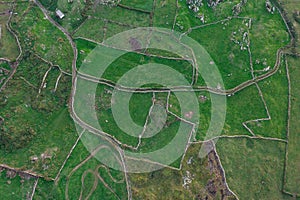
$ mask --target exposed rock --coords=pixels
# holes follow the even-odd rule
[[[224,1],[222,0],[208,0],[208,6],[210,7],[214,7],[218,5],[220,3]]]
[[[186,2],[189,8],[190,9],[194,11],[194,12],[198,12],[199,10],[199,9],[203,4],[202,0],[187,0]]]
[[[115,6],[119,4],[121,0],[96,0],[95,3],[95,5],[99,4],[111,6]]]
[[[11,170],[7,170],[6,173],[6,177],[11,179],[15,177],[17,175],[16,171]]]

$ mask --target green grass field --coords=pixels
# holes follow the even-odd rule
[[[104,29],[105,23],[103,20],[99,19],[87,19],[86,23],[85,21],[84,23],[74,35],[75,39],[76,37],[80,37],[92,39],[97,42],[102,42],[104,38]]]
[[[105,151],[94,149],[106,144],[102,138],[85,130],[83,136],[66,162],[56,183],[49,179],[54,179],[78,137],[78,132],[70,116],[69,105],[72,77],[64,72],[71,73],[73,53],[70,43],[64,34],[47,20],[40,9],[32,2],[16,2],[11,27],[19,38],[23,51],[17,70],[0,95],[0,163],[25,170],[29,170],[46,177],[39,180],[34,199],[127,199],[128,195],[124,173],[104,166],[102,162],[112,155],[112,149]],[[288,44],[291,38],[277,9],[273,14],[267,12],[264,0],[249,0],[242,8],[239,17],[233,17],[232,9],[241,0],[226,0],[213,8],[208,6],[206,1],[196,14],[187,7],[186,1],[164,0],[122,0],[120,6],[105,6],[96,1],[77,0],[72,3],[65,0],[40,0],[51,16],[70,33],[78,49],[77,70],[94,75],[100,72],[99,68],[87,69],[89,61],[94,56],[105,62],[122,51],[104,47],[101,53],[88,57],[97,44],[84,39],[89,39],[98,43],[121,32],[137,27],[146,27],[151,26],[172,29],[181,33],[188,31],[187,35],[204,47],[218,67],[226,89],[230,89],[252,78],[251,73],[251,59],[255,76],[262,75],[275,66],[277,50]],[[298,92],[299,59],[288,57],[292,89],[292,104],[289,134],[288,139],[286,135],[288,100],[288,85],[284,57],[277,73],[258,83],[271,116],[271,121],[248,122],[247,126],[258,136],[287,139],[288,146],[283,142],[260,139],[221,138],[216,145],[229,187],[240,199],[293,199],[282,193],[282,189],[299,196],[299,141]],[[176,118],[172,113],[192,122],[200,121],[195,137],[197,141],[207,140],[206,135],[211,118],[212,99],[220,96],[206,92],[195,92],[199,109],[199,119],[195,119],[195,115],[186,115],[192,100],[187,102],[181,108],[176,96],[172,92],[168,103],[170,114],[165,111],[168,93],[133,93],[127,105],[125,92],[120,93],[119,99],[112,95],[114,88],[99,84],[96,90],[96,101],[92,106],[96,111],[97,120],[105,133],[109,134],[122,143],[121,148],[136,153],[154,152],[168,145],[180,130],[180,119]],[[227,190],[223,181],[217,159],[211,154],[204,158],[199,158],[200,143],[191,145],[182,161],[180,156],[169,166],[181,169],[166,168],[150,173],[128,174],[132,193],[132,199],[221,199]],[[186,60],[182,60],[172,52],[156,49],[147,49],[144,55],[134,52],[126,53],[113,61],[104,72],[102,78],[116,83],[128,72],[138,66],[151,63],[166,65],[183,75],[189,84],[193,81],[193,66]],[[252,135],[243,125],[244,122],[268,117],[264,103],[256,86],[252,85],[227,97],[226,119],[221,135]],[[25,180],[17,176],[13,179],[7,179],[4,170],[0,175],[0,191],[4,199],[26,199],[31,191],[35,179]],[[15,39],[8,31],[5,25],[9,16],[0,14],[1,31],[0,46],[0,56],[14,60],[19,54]],[[162,125],[160,132],[152,137],[139,140],[138,135],[142,130],[135,127],[125,130],[117,124],[118,119],[126,123],[128,117],[141,128],[146,124],[145,135]],[[191,124],[183,123],[184,142],[191,132]],[[114,115],[112,108],[115,103],[124,109],[118,112],[119,118]],[[66,15],[62,20],[55,16],[55,9],[59,9]],[[7,10],[11,4],[0,3],[0,13]],[[292,0],[286,0],[285,8],[294,9]],[[199,79],[193,86],[205,86],[200,74]],[[162,87],[158,84],[151,83],[140,87]],[[0,67],[10,69],[8,63],[0,63]],[[136,150],[129,149],[126,145],[135,147],[138,143],[140,147]],[[172,76],[165,74],[166,80],[173,80]],[[167,46],[171,41],[162,37],[162,38]],[[251,55],[246,46],[250,42]],[[181,151],[180,146],[175,146],[175,151]],[[192,181],[184,186],[186,178]],[[294,26],[299,28],[299,24],[293,20]],[[231,195],[227,195],[227,199],[236,199]],[[30,161],[35,155],[39,160]],[[8,76],[0,74],[0,80]],[[285,161],[285,149],[289,153]],[[205,23],[200,21],[203,14]],[[91,151],[97,155],[91,157]],[[60,67],[51,66],[50,62]],[[151,106],[155,109],[149,113]],[[167,123],[161,125],[165,118]],[[294,17],[288,12],[288,17]],[[153,42],[161,40],[154,38]]]
[[[145,26],[148,27],[150,22],[150,18],[149,14],[126,9],[119,7],[109,7],[102,5],[98,5],[93,8],[95,9],[90,9],[87,13],[87,15],[97,17],[101,19],[106,19],[110,20],[124,24],[127,24],[133,26],[141,27]]]
[[[19,55],[19,51],[16,40],[13,35],[9,31],[7,28],[7,23],[9,19],[9,14],[8,12],[11,6],[9,5],[11,4],[1,4],[0,7],[0,12],[6,12],[6,14],[0,15],[0,58],[6,58],[12,61],[14,61],[17,57]]]
[[[22,60],[19,64],[17,72],[14,76],[8,83],[5,90],[1,94],[1,98],[6,100],[1,103],[0,115],[4,118],[4,122],[1,126],[1,151],[3,155],[0,162],[19,168],[28,169],[41,174],[47,177],[53,177],[56,173],[71,146],[74,142],[76,138],[76,134],[74,125],[69,115],[67,104],[71,83],[71,78],[63,74],[58,82],[58,86],[54,92],[56,82],[61,72],[55,67],[52,68],[45,79],[45,84],[41,85],[43,77],[50,66],[35,56],[36,53],[45,58],[50,60],[55,64],[59,64],[61,68],[67,71],[71,69],[68,63],[71,63],[72,52],[64,35],[57,30],[54,26],[44,19],[42,14],[35,6],[31,6],[27,3],[23,3],[16,6],[16,11],[20,14],[12,20],[13,27],[16,31],[19,37],[21,34],[20,41],[24,52]],[[50,155],[51,159],[40,159],[33,164],[30,160],[31,155],[40,157],[42,153]],[[45,32],[48,34],[40,34],[40,32]],[[29,39],[24,37],[29,34]]]
[[[51,62],[55,65],[59,65],[62,69],[68,72],[71,72],[71,62],[73,54],[69,42],[63,33],[53,25],[49,21],[45,19],[43,14],[38,7],[29,3],[16,4],[16,8],[15,12],[20,13],[12,19],[12,25],[13,29],[17,30],[17,34],[19,38],[24,52],[23,57],[27,57],[31,53],[35,53],[39,55],[43,58]]]
[[[153,8],[153,0],[147,0],[142,2],[137,0],[123,0],[120,2],[123,6],[124,5],[133,9],[137,9],[146,11],[151,12]]]
[[[299,84],[299,76],[300,72],[299,67],[299,58],[288,57],[288,62],[290,74],[291,82],[291,112],[289,132],[288,143],[286,169],[286,179],[285,190],[293,194],[300,194],[300,191],[298,186],[300,183],[299,171],[300,161],[299,150],[300,138],[299,133],[300,129],[299,124],[299,95],[300,91]]]
[[[283,2],[282,1],[280,5],[283,7],[286,12],[286,14],[289,20],[290,20],[294,27],[295,31],[296,41],[295,48],[290,50],[293,52],[291,53],[295,52],[299,53],[300,51],[300,36],[299,38],[300,32],[300,25],[299,20],[297,21],[296,19],[300,16],[295,15],[296,12],[300,10],[300,6],[298,2],[294,0],[287,0]]]
[[[30,178],[28,179],[24,177],[21,177],[17,174],[14,178],[10,178],[6,176],[7,170],[3,170],[5,171],[0,172],[0,182],[1,186],[0,189],[1,195],[3,199],[24,199],[29,198],[32,193],[32,191],[35,180],[34,178]]]
[[[157,0],[156,2],[154,15],[153,18],[153,26],[156,27],[160,27],[172,29],[174,21],[176,14],[176,2],[171,0]]]
[[[286,139],[287,114],[288,106],[288,89],[287,76],[285,66],[285,59],[282,59],[280,68],[276,74],[269,78],[259,83],[259,87],[260,87],[267,105],[267,107],[270,113],[271,119],[272,120],[249,123],[248,127],[252,129],[255,135],[267,137],[279,138]]]
[[[240,199],[274,199],[278,200],[283,199],[293,199],[289,196],[285,195],[281,192],[282,188],[285,148],[285,144],[272,141],[258,140],[254,139],[219,139],[216,144],[218,152],[220,156],[221,162],[225,170],[228,184],[232,191],[235,192]]]
[[[214,158],[210,156],[210,162],[207,157],[203,158],[199,158],[198,155],[201,145],[197,144],[191,145],[182,162],[182,167],[179,171],[165,168],[150,173],[130,174],[130,181],[132,184],[132,191],[133,199],[158,199],[162,197],[165,197],[169,199],[195,199],[200,198],[217,199],[221,198],[221,193],[225,193],[224,186],[220,180],[220,176],[219,172],[215,167],[215,162]],[[185,186],[183,186],[185,177],[190,178],[191,182]],[[213,182],[214,188],[211,194],[208,186],[210,182]],[[234,199],[232,196],[228,196],[228,199]]]

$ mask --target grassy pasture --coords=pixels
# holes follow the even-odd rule
[[[170,67],[174,69],[184,76],[188,82],[192,83],[192,79],[193,67],[189,62],[185,60],[180,60],[160,58],[160,53],[164,56],[173,56],[173,54],[168,54],[164,51],[157,50],[153,49],[148,49],[154,56],[148,56],[139,54],[134,52],[126,53],[113,61],[105,71],[102,76],[102,78],[112,81],[116,83],[125,73],[138,66],[150,63],[156,63],[165,65]],[[83,61],[88,55],[96,46],[96,44],[80,39],[76,40],[77,47],[80,53],[77,62],[77,66],[80,67]],[[105,57],[105,54],[101,54],[101,56]]]
[[[125,8],[117,7],[110,7],[102,5],[99,4],[92,9],[88,10],[87,15],[96,17],[102,19],[106,19],[118,22],[123,24],[127,24],[132,26],[141,27],[148,27],[150,22],[150,18],[149,14],[126,9]]]
[[[92,39],[97,42],[102,42],[104,38],[104,31],[105,23],[103,20],[99,19],[87,19],[84,23],[74,35],[75,39],[77,37],[81,37],[85,38]]]
[[[1,126],[1,154],[3,155],[0,162],[13,166],[31,170],[45,175],[51,177],[56,173],[67,152],[76,139],[76,135],[73,123],[69,115],[68,109],[66,105],[68,98],[68,94],[70,87],[70,77],[62,76],[57,88],[56,92],[53,92],[55,82],[58,75],[57,70],[52,69],[46,79],[48,86],[42,90],[38,95],[38,87],[41,82],[42,73],[47,70],[43,62],[33,62],[29,59],[21,62],[18,70],[12,79],[8,83],[5,90],[1,94],[1,98],[6,100],[1,103],[0,115],[4,118],[4,122]],[[40,159],[34,163],[30,162],[30,157],[35,155],[39,157],[43,153],[47,153],[51,155],[51,159]],[[26,82],[33,83],[30,85]]]
[[[181,170],[174,170],[167,168],[162,169],[150,173],[130,174],[129,176],[131,184],[132,190],[133,199],[159,199],[160,197],[164,197],[168,199],[172,199],[176,198],[183,199],[196,199],[198,198],[217,199],[221,198],[221,190],[225,191],[224,190],[224,185],[220,182],[220,178],[218,171],[214,171],[215,160],[211,157],[212,161],[210,164],[208,157],[203,158],[199,158],[198,155],[201,145],[197,144],[198,145],[191,145],[188,150],[185,156],[183,161]],[[213,194],[209,192],[208,185],[212,180],[215,184],[214,190]],[[185,177],[192,177],[191,184],[190,182],[187,186],[183,186]],[[228,199],[235,199],[231,196],[228,196]]]
[[[168,0],[157,0],[156,2],[153,19],[153,26],[156,27],[160,27],[172,29],[174,21],[176,14],[176,9],[177,9],[176,5],[176,1]]]
[[[111,94],[113,90],[109,87],[101,85],[97,86],[96,101],[96,108],[98,120],[100,125],[104,132],[110,134],[120,141],[124,144],[135,146],[138,142],[138,138],[133,137],[119,128],[114,118],[111,108],[112,94]],[[152,94],[150,93],[148,94],[133,94],[129,102],[129,110],[130,116],[125,116],[126,118],[131,117],[134,123],[138,124],[140,126],[144,126],[149,110],[152,104]],[[119,99],[118,101],[123,101]],[[123,114],[119,113],[121,115]]]
[[[255,122],[248,124],[248,127],[252,129],[255,134],[260,136],[286,139],[287,114],[288,106],[288,89],[287,76],[285,66],[285,59],[282,59],[280,68],[276,74],[269,78],[259,83],[259,87],[260,87],[267,105],[272,120],[266,121]]]
[[[286,164],[286,180],[285,189],[293,194],[300,194],[300,191],[298,186],[300,183],[299,171],[300,167],[300,161],[299,150],[300,138],[299,133],[300,129],[299,124],[299,96],[300,92],[299,83],[299,76],[300,72],[299,67],[299,62],[300,64],[299,58],[287,57],[288,60],[291,84],[291,112],[289,132],[287,153],[288,157]]]
[[[29,197],[31,195],[35,179],[32,178],[28,179],[22,178],[18,175],[17,174],[14,178],[10,178],[6,176],[7,170],[3,170],[5,171],[0,172],[0,185],[1,185],[0,189],[1,195],[3,199],[25,199]]]
[[[224,82],[225,88],[228,89],[236,86],[245,81],[251,79],[250,66],[249,56],[248,51],[244,49],[242,50],[240,44],[241,44],[245,47],[246,45],[242,38],[245,30],[247,31],[246,21],[239,19],[232,19],[232,20],[201,28],[193,30],[188,36],[194,39],[200,44],[204,47],[218,67]],[[241,43],[236,45],[232,40],[234,38]],[[236,32],[236,34],[232,33]]]
[[[252,53],[253,63],[254,70],[261,70],[269,66],[272,68],[275,64],[276,58],[276,53],[279,48],[286,46],[290,42],[290,38],[288,34],[287,29],[281,16],[278,10],[275,11],[274,14],[268,13],[265,7],[265,1],[255,0],[253,1],[248,1],[243,10],[240,16],[252,18],[252,27],[250,31],[250,37],[251,43],[250,45]]]
[[[281,192],[282,184],[285,148],[285,144],[274,141],[257,140],[249,139],[224,139],[218,139],[216,146],[223,166],[225,170],[228,184],[232,191],[235,192],[240,199],[293,199],[289,196],[285,195]]]
[[[120,3],[123,5],[127,6],[134,9],[138,9],[146,11],[151,12],[153,8],[153,0],[140,1],[138,0],[122,0]]]
[[[10,10],[10,4],[1,4],[0,7],[0,12],[3,13],[7,13],[5,14],[1,14],[0,17],[0,58],[6,58],[12,60],[12,61],[16,59],[19,54],[19,50],[17,44],[17,43],[14,37],[9,31],[7,28],[7,23],[9,19],[9,15],[8,11]]]
[[[46,19],[45,19],[43,14],[38,7],[29,3],[23,3],[21,4],[17,4],[15,12],[19,13],[12,20],[12,27],[16,31],[21,43],[24,53],[23,57],[28,56],[29,52],[34,52],[36,53],[45,59],[50,61],[54,64],[58,65],[64,70],[71,73],[71,63],[73,55],[71,47],[67,39],[63,33],[54,26]]]

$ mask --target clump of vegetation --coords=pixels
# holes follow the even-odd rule
[[[25,148],[32,140],[36,135],[36,131],[32,128],[29,126],[18,126],[20,127],[12,126],[6,127],[4,122],[0,127],[0,148],[8,152],[10,152],[21,148]]]
[[[300,11],[295,11],[293,14],[293,16],[296,22],[300,23]]]

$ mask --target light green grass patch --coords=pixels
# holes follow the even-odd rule
[[[12,60],[12,61],[16,59],[19,54],[19,49],[17,45],[17,43],[13,35],[11,34],[7,28],[7,23],[9,19],[9,15],[8,12],[10,9],[10,5],[8,4],[1,4],[1,10],[0,12],[7,12],[7,14],[0,15],[0,58],[6,58]]]
[[[288,154],[286,165],[286,179],[285,190],[294,194],[300,194],[300,191],[298,186],[300,183],[299,171],[300,169],[300,153],[299,155],[300,147],[300,137],[299,133],[300,129],[299,122],[300,118],[299,117],[299,105],[300,107],[299,98],[300,91],[299,82],[299,76],[300,72],[299,67],[299,58],[287,57],[288,61],[290,73],[291,83],[291,112],[289,132],[288,143]]]
[[[174,21],[176,14],[176,1],[166,0],[157,0],[156,2],[153,19],[153,26],[156,27],[160,27],[172,29]]]
[[[35,180],[36,179],[32,178],[27,179],[23,177],[22,178],[18,175],[11,179],[6,176],[7,170],[3,170],[5,171],[0,172],[0,183],[1,185],[0,190],[1,194],[1,198],[9,200],[16,199],[25,199],[27,198],[31,195],[33,187]]]
[[[87,19],[84,23],[74,35],[75,39],[77,37],[81,37],[91,39],[99,43],[103,41],[104,35],[104,29],[105,23],[103,20],[99,19]]]
[[[247,27],[245,24],[246,22],[241,19],[232,19],[232,20],[201,28],[193,30],[188,36],[189,36],[196,40],[199,44],[203,46],[210,55],[213,63],[214,61],[218,67],[224,82],[225,88],[228,89],[236,86],[247,80],[251,79],[250,67],[250,63],[248,51],[243,48],[247,45],[242,40],[244,32],[247,31]],[[232,39],[238,40],[241,44],[234,43]],[[242,43],[243,49],[241,51],[241,45]]]
[[[99,4],[92,9],[87,12],[88,15],[101,18],[102,19],[106,19],[133,26],[140,27],[148,27],[149,25],[150,19],[149,14],[144,13],[123,8],[119,7],[112,7],[101,5]]]
[[[62,69],[66,71],[71,72],[71,64],[73,53],[69,42],[63,33],[48,21],[44,16],[41,10],[36,6],[32,6],[27,3],[16,4],[16,9],[15,12],[19,13],[12,20],[12,26],[16,31],[21,43],[24,53],[23,57],[28,57],[29,51],[34,51],[42,57],[50,61],[54,64],[59,65]]]
[[[219,153],[220,159],[226,173],[227,182],[232,191],[241,199],[274,199],[278,200],[283,199],[292,199],[292,198],[282,193],[282,182],[284,162],[284,154],[285,144],[280,142],[255,139],[224,139],[226,138],[217,140],[217,152]]]
[[[271,120],[265,121],[254,122],[248,124],[248,127],[252,129],[255,135],[267,137],[279,138],[286,139],[287,114],[288,106],[288,89],[287,76],[285,66],[285,59],[282,59],[280,68],[279,68],[278,72],[269,78],[264,80],[258,84],[261,89],[262,93],[267,105],[271,118]]]
[[[4,118],[4,122],[1,126],[1,154],[6,156],[1,157],[0,162],[19,168],[29,169],[35,172],[42,174],[47,177],[53,177],[57,172],[62,162],[70,148],[73,144],[76,138],[75,128],[66,106],[68,99],[71,81],[70,77],[62,76],[56,92],[53,92],[53,85],[56,80],[58,74],[57,69],[50,72],[46,81],[50,84],[38,94],[38,89],[31,86],[24,82],[20,77],[24,77],[27,81],[32,75],[25,69],[32,66],[30,62],[25,60],[20,63],[19,69],[14,76],[8,83],[5,90],[1,92],[1,98],[7,99],[1,104],[0,115]],[[30,156],[39,156],[38,162],[30,162]],[[51,159],[42,159],[40,155],[44,153],[49,154]],[[39,83],[32,83],[39,86]]]

